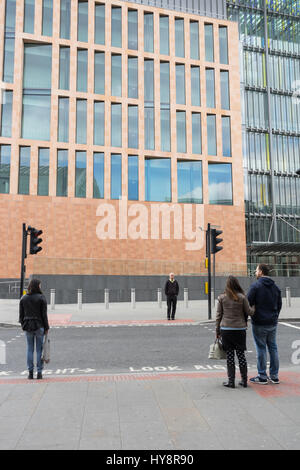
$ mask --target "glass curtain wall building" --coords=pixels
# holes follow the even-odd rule
[[[252,256],[250,248],[254,241],[267,242],[300,242],[300,177],[295,173],[300,167],[300,11],[300,3],[296,0],[227,0],[227,11],[228,19],[238,22],[239,27],[243,108],[243,131],[246,225],[248,252],[248,262],[254,265],[258,261],[264,261],[276,266],[275,272],[280,275],[299,275],[298,269],[300,261],[300,256],[284,254],[280,256]]]

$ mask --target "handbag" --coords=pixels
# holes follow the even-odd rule
[[[226,353],[223,348],[222,345],[221,341],[218,339],[216,339],[214,343],[210,345],[208,358],[211,359],[221,360],[222,359],[226,359],[227,357]]]
[[[50,339],[48,334],[46,334],[44,339],[42,355],[42,362],[47,363],[47,365],[50,361]]]

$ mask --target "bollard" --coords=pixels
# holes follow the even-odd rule
[[[161,308],[162,308],[162,290],[163,289],[159,288],[157,290],[157,297],[158,307]]]
[[[55,310],[55,289],[50,289],[50,302],[51,310]]]
[[[77,292],[77,299],[78,309],[81,310],[82,310],[82,289],[78,289]]]
[[[109,309],[109,289],[105,288],[107,289],[104,289],[104,297],[105,309]]]
[[[187,308],[188,308],[188,288],[184,288],[184,307]]]
[[[131,308],[134,309],[135,309],[136,305],[135,304],[135,288],[131,288]]]
[[[291,291],[290,287],[286,287],[286,305],[287,307],[291,307]]]

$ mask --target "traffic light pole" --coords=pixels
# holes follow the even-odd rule
[[[210,321],[212,317],[211,298],[211,230],[210,223],[208,223],[206,235],[207,247],[208,268],[208,318]]]
[[[23,223],[22,230],[22,248],[21,267],[20,286],[20,293],[19,297],[21,298],[23,296],[24,282],[25,273],[26,271],[25,260],[27,256],[27,234],[26,225],[27,224]]]

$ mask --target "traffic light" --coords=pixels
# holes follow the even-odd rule
[[[214,254],[222,250],[224,248],[221,246],[216,246],[223,241],[223,239],[217,237],[223,233],[223,231],[214,229],[211,229],[211,253]]]
[[[28,231],[30,231],[30,254],[36,254],[42,250],[42,246],[37,246],[42,242],[42,238],[39,238],[42,233],[43,233],[42,230],[38,230],[32,227],[28,227]]]

